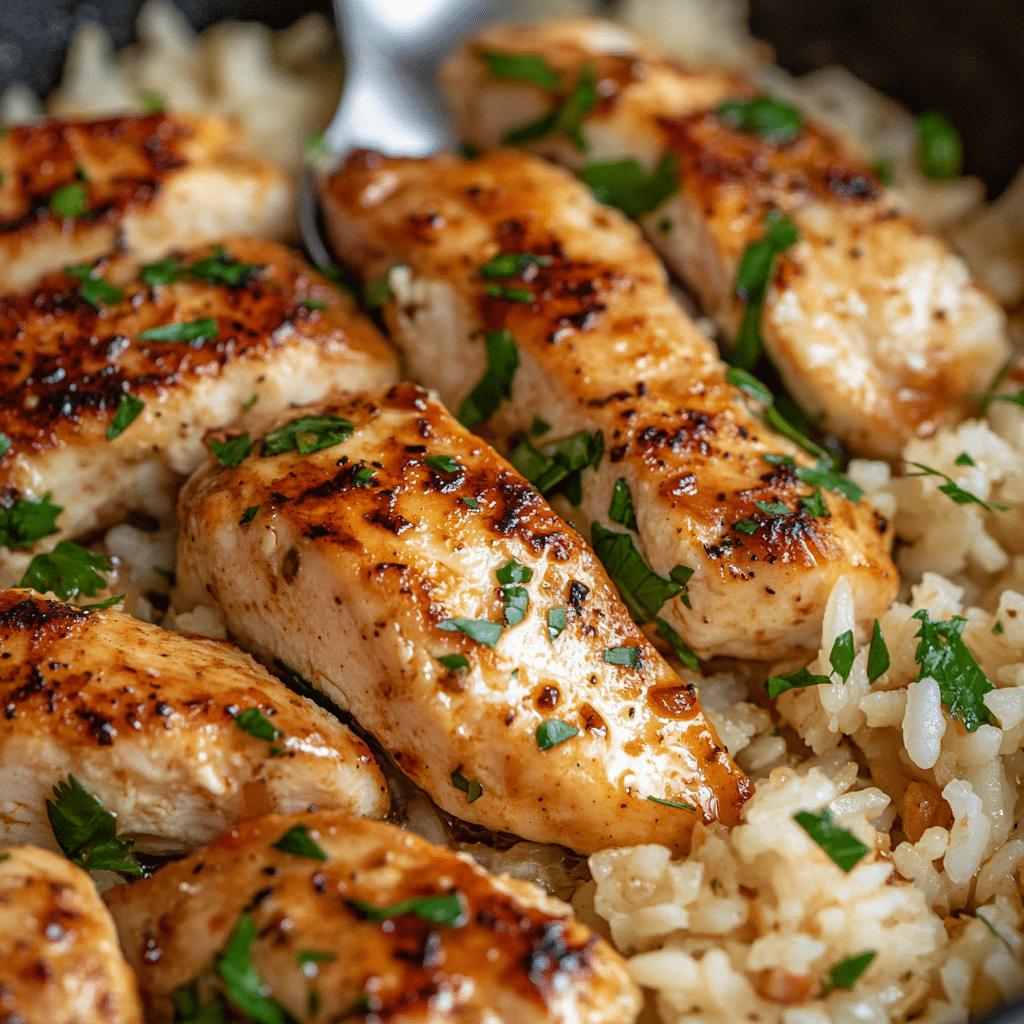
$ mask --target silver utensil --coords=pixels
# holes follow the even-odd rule
[[[371,148],[393,155],[420,156],[454,146],[456,139],[434,81],[438,64],[458,40],[499,17],[506,6],[505,0],[334,0],[345,60],[345,80],[341,103],[323,138],[328,148],[338,157],[357,147]],[[299,211],[302,234],[309,255],[318,265],[332,262],[318,226],[318,208],[313,170],[306,171],[300,188]]]

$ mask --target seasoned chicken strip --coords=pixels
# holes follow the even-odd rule
[[[168,1024],[174,1019],[171,994],[182,987],[200,1003],[222,1001],[221,966],[229,943],[239,961],[252,965],[265,984],[266,998],[302,1024],[378,1019],[399,1022],[487,1021],[491,1024],[541,1022],[631,1024],[640,1009],[640,994],[617,952],[570,916],[569,908],[527,883],[490,876],[469,858],[435,846],[392,825],[327,813],[255,818],[217,838],[206,850],[162,869],[150,878],[106,894],[129,962],[137,972],[149,1024]],[[373,911],[388,908],[386,921]]]
[[[173,249],[192,247],[242,233],[277,239],[286,238],[292,227],[294,204],[285,175],[278,167],[243,154],[241,129],[231,121],[203,115],[158,113],[142,116],[131,115],[88,121],[50,121],[7,129],[0,139],[0,291],[25,288],[44,274],[67,265],[90,261],[116,249],[143,261],[157,259]]]
[[[142,1024],[143,1018],[135,979],[122,955],[111,916],[87,873],[58,855],[30,846],[0,848],[0,1020],[8,1024]]]
[[[332,715],[286,687],[231,644],[172,633],[113,611],[90,612],[41,598],[28,590],[0,592],[0,842],[30,843],[57,850],[46,807],[55,786],[71,776],[108,811],[117,815],[118,838],[135,840],[137,850],[174,855],[194,849],[240,819],[270,812],[291,812],[314,806],[339,808],[354,814],[383,816],[389,807],[386,784],[368,748]]]
[[[695,817],[733,824],[749,789],[702,713],[693,688],[675,675],[634,625],[597,560],[569,526],[511,468],[420,389],[406,383],[384,394],[357,395],[290,414],[334,417],[335,443],[307,456],[282,450],[281,433],[272,433],[234,470],[210,459],[184,486],[179,503],[178,581],[182,599],[218,603],[242,646],[267,658],[278,657],[347,710],[384,745],[402,769],[445,810],[461,818],[539,842],[560,843],[584,852],[628,842],[655,842],[684,849]],[[259,506],[250,524],[238,524],[244,509]]]
[[[1008,357],[1005,316],[995,300],[972,280],[963,261],[913,219],[844,142],[811,123],[783,142],[732,127],[717,112],[723,101],[755,96],[754,85],[724,70],[683,68],[652,46],[607,23],[585,20],[490,28],[463,46],[451,59],[441,75],[464,137],[478,147],[493,147],[552,108],[552,93],[534,83],[492,77],[487,54],[538,54],[558,79],[561,98],[591,70],[597,82],[594,101],[573,137],[556,130],[522,142],[578,171],[604,161],[637,160],[649,172],[668,154],[677,183],[670,196],[640,217],[650,241],[721,325],[730,344],[736,339],[745,307],[736,295],[737,270],[746,245],[764,236],[770,210],[790,215],[799,229],[799,241],[778,258],[761,317],[764,345],[792,394],[805,409],[858,452],[895,460],[908,439],[928,436],[962,418]]]
[[[888,527],[871,508],[826,492],[827,518],[815,504],[814,487],[797,479],[795,466],[769,464],[764,457],[789,456],[800,466],[810,461],[794,445],[761,424],[738,389],[726,383],[717,353],[670,295],[662,267],[629,220],[596,202],[584,186],[565,172],[537,158],[506,149],[471,162],[454,159],[398,160],[357,153],[323,188],[333,241],[341,257],[372,280],[389,273],[394,299],[385,306],[385,317],[415,379],[438,389],[443,400],[507,453],[530,430],[550,428],[535,444],[585,431],[603,435],[604,458],[583,473],[581,518],[624,532],[609,516],[618,480],[628,489],[636,515],[637,548],[652,570],[665,579],[680,565],[693,570],[687,600],[670,600],[659,613],[704,657],[719,655],[769,659],[817,646],[825,604],[836,579],[846,575],[857,595],[857,611],[869,624],[895,597],[898,575],[888,555]],[[498,387],[484,410],[478,399],[488,357],[504,338],[515,345],[518,363],[503,379],[510,401]],[[502,261],[512,262],[512,278],[488,277]],[[657,604],[639,617],[645,621],[658,612]]]
[[[380,387],[397,379],[397,357],[378,331],[356,311],[354,302],[280,244],[236,238],[224,250],[206,248],[180,254],[173,265],[142,273],[171,283],[150,286],[138,277],[139,265],[100,261],[88,280],[65,273],[49,277],[39,288],[8,297],[0,306],[0,430],[11,442],[0,458],[0,505],[49,493],[64,510],[55,523],[65,536],[74,536],[120,519],[149,487],[178,481],[202,460],[204,431],[228,424],[249,427],[267,421],[290,404],[314,401],[341,387]],[[145,404],[125,426],[117,417],[123,405],[130,414],[132,401]],[[175,340],[146,339],[152,330],[184,333]],[[102,281],[122,290],[123,299],[102,291]]]

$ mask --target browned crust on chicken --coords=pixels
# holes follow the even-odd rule
[[[367,1013],[381,1020],[441,1020],[623,1022],[635,1019],[640,997],[620,958],[610,947],[532,886],[495,879],[469,860],[386,824],[323,813],[255,819],[219,837],[204,851],[160,870],[154,877],[107,893],[128,960],[137,972],[148,1019],[156,1024],[173,1020],[170,994],[208,970],[234,931],[242,913],[248,913],[257,929],[250,956],[276,1001],[301,1023],[362,1018]],[[381,907],[455,892],[463,903],[465,922],[454,926],[430,923],[411,912],[382,923],[368,920],[350,901]],[[281,852],[272,845],[299,824],[328,856],[325,862]],[[300,970],[298,952],[310,949],[334,954],[309,975]],[[310,1011],[309,991],[316,990],[318,1011]]]
[[[11,127],[0,140],[0,264],[0,289],[23,287],[38,275],[67,263],[93,259],[105,252],[132,250],[144,258],[153,258],[178,245],[194,245],[242,231],[279,239],[289,233],[291,206],[283,173],[278,168],[242,153],[240,128],[230,121],[205,115],[156,113],[77,121],[45,121],[35,125]],[[50,206],[51,197],[65,185],[82,186],[86,196],[85,208],[75,217],[63,217]]]
[[[121,954],[112,920],[88,874],[62,857],[31,846],[0,848],[0,1020],[7,1024],[142,1024],[142,1013],[135,979]]]

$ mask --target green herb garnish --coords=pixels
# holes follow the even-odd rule
[[[615,484],[608,514],[610,520],[623,526],[638,533],[638,526],[629,488],[624,478],[618,478]]]
[[[1,432],[0,433],[0,459],[11,447],[12,442],[9,436]]]
[[[760,524],[759,521],[752,519],[746,519],[732,523],[732,528],[748,536],[753,535],[757,530]]]
[[[550,112],[537,120],[507,133],[504,139],[505,144],[514,146],[555,133],[565,134],[578,152],[586,152],[588,148],[582,132],[583,121],[597,99],[596,79],[593,68],[589,64],[582,67],[578,81],[567,97]]]
[[[485,332],[485,345],[487,369],[482,377],[459,407],[458,420],[470,430],[477,424],[487,420],[497,409],[503,399],[511,399],[513,378],[520,361],[515,343],[507,330]]]
[[[554,91],[558,86],[558,76],[544,58],[537,54],[523,53],[506,53],[494,51],[478,51],[478,56],[484,61],[491,76],[498,79],[524,82],[535,85],[547,91]]]
[[[348,419],[332,415],[318,415],[297,418],[284,426],[266,435],[263,441],[260,453],[261,457],[270,457],[285,453],[295,449],[302,455],[313,453],[346,441],[351,437],[355,429],[354,424]]]
[[[357,900],[345,901],[364,918],[377,922],[408,914],[412,914],[431,924],[438,924],[450,927],[461,927],[469,920],[461,893],[454,891],[446,894],[419,898],[384,907],[378,907],[372,904]]]
[[[478,510],[480,507],[479,503],[476,499],[472,498],[460,497],[459,501],[468,507],[473,510]]]
[[[283,733],[275,727],[272,724],[258,708],[251,708],[240,712],[235,716],[234,721],[243,731],[256,738],[272,742],[282,737]]]
[[[304,296],[296,298],[297,304],[309,311],[323,310],[329,308],[329,303],[309,296]]]
[[[994,689],[963,640],[961,635],[967,621],[959,616],[949,620],[931,620],[926,609],[919,609],[912,617],[921,621],[921,627],[915,635],[919,640],[914,659],[920,666],[917,682],[929,676],[938,683],[942,702],[949,707],[950,715],[961,720],[968,731],[973,732],[992,718],[984,702],[984,695]]]
[[[500,298],[509,301],[525,303],[532,303],[534,298],[532,293],[526,289],[518,288],[511,288],[494,285],[488,285],[485,289],[486,294],[492,297]]]
[[[41,593],[52,591],[61,601],[69,601],[80,594],[91,597],[107,586],[107,582],[96,570],[111,571],[112,565],[106,558],[69,541],[60,541],[51,552],[38,554],[30,562],[18,586],[31,588]]]
[[[253,505],[245,508],[239,521],[239,525],[248,525],[253,521],[261,506],[259,505]]]
[[[652,620],[665,602],[683,590],[683,585],[660,577],[650,569],[637,550],[630,535],[609,530],[594,522],[592,526],[592,548],[618,590],[632,617],[640,625]]]
[[[482,785],[476,780],[469,780],[457,770],[451,773],[450,778],[453,786],[466,794],[466,800],[467,804],[471,804],[483,795]]]
[[[542,723],[536,730],[536,738],[537,746],[542,750],[547,750],[572,738],[579,733],[578,729],[559,719],[551,719]]]
[[[655,617],[654,621],[656,625],[655,635],[660,639],[669,644],[680,661],[693,671],[698,671],[699,661],[694,651],[668,621],[660,617]]]
[[[761,512],[767,515],[772,516],[786,515],[791,514],[792,510],[786,505],[780,502],[767,502],[760,500],[756,500],[755,505]]]
[[[1004,627],[1001,621],[997,619],[992,628],[991,633],[994,635],[1001,635],[1005,632]]]
[[[855,659],[854,639],[852,630],[848,630],[836,638],[832,647],[829,660],[833,668],[845,682],[847,681]]]
[[[495,571],[502,588],[506,626],[513,626],[522,622],[525,617],[529,596],[525,587],[517,585],[529,582],[534,572],[514,559],[511,559]]]
[[[791,218],[773,211],[776,215],[766,217],[767,230],[761,239],[748,243],[740,259],[734,286],[735,295],[746,304],[740,329],[729,357],[730,364],[750,371],[759,359],[763,349],[760,324],[764,300],[771,280],[776,258],[799,240],[799,231]]]
[[[485,620],[472,620],[461,618],[454,618],[439,622],[437,627],[445,631],[460,631],[470,638],[491,648],[495,647],[503,628],[501,624]]]
[[[567,626],[566,609],[564,608],[549,609],[546,619],[549,639],[553,643]]]
[[[147,89],[140,92],[140,98],[144,113],[148,115],[165,112],[166,106],[165,101],[162,95],[156,91]]]
[[[221,464],[232,468],[236,467],[251,454],[252,447],[248,431],[226,442],[221,442],[211,437],[207,446]]]
[[[444,455],[436,455],[432,456],[428,456],[424,459],[424,463],[430,468],[436,471],[451,474],[457,473],[462,467],[460,463],[450,456]]]
[[[918,155],[921,169],[925,177],[932,180],[948,180],[956,177],[960,172],[963,159],[962,145],[958,132],[945,116],[937,111],[930,111],[917,116],[918,140]]]
[[[181,260],[176,257],[168,257],[168,258],[143,266],[140,272],[141,279],[150,287],[171,284],[176,280],[181,268]]]
[[[468,669],[470,665],[468,658],[464,655],[456,653],[446,655],[436,656],[436,660],[451,671],[456,671]]]
[[[831,682],[830,676],[826,675],[812,674],[806,666],[784,676],[773,676],[768,680],[766,685],[768,696],[773,699],[777,697],[782,693],[792,689],[818,685],[824,685]]]
[[[849,956],[844,958],[838,962],[830,969],[828,982],[822,996],[835,989],[852,990],[860,977],[873,961],[877,954],[873,949],[863,953]]]
[[[226,252],[223,246],[217,245],[210,254],[199,259],[189,266],[187,271],[190,276],[206,283],[234,288],[245,287],[259,274],[265,269],[267,265],[245,263],[235,259]]]
[[[78,289],[79,296],[99,311],[102,304],[112,304],[124,300],[124,293],[122,289],[113,285],[102,276],[98,277],[93,276],[94,266],[90,264],[64,266],[64,270],[66,274],[77,279],[81,282]]]
[[[687,591],[689,579],[693,576],[695,569],[677,563],[669,573],[670,579],[681,586],[683,588],[679,595],[681,603],[688,608],[692,607],[690,598]]]
[[[727,101],[719,106],[717,112],[720,119],[731,128],[761,136],[776,144],[783,144],[795,138],[803,130],[803,120],[799,111],[790,105],[763,94],[750,99],[735,99]]]
[[[819,487],[809,496],[800,498],[800,502],[801,510],[811,516],[820,518],[831,517],[824,499],[821,488]]]
[[[604,445],[602,432],[580,431],[558,441],[549,443],[542,449],[536,448],[528,438],[523,437],[509,456],[509,462],[543,495],[557,490],[563,493],[574,507],[578,507],[582,499],[582,472],[588,467],[596,469],[603,457]]]
[[[842,870],[847,873],[869,852],[868,848],[848,830],[835,824],[830,810],[826,807],[816,814],[808,811],[800,811],[793,815],[794,819],[809,836],[833,861]]]
[[[136,335],[139,341],[171,341],[200,342],[217,336],[218,327],[215,319],[209,317],[187,322],[177,322],[151,328]]]
[[[579,173],[580,178],[590,187],[599,201],[618,208],[629,217],[636,218],[654,210],[675,193],[678,187],[677,173],[678,161],[673,154],[665,154],[649,175],[635,159],[595,163],[586,166]]]
[[[641,650],[638,646],[621,646],[603,649],[603,662],[640,670],[643,666]]]
[[[135,420],[145,407],[145,403],[133,395],[123,394],[107,430],[107,439],[112,440],[120,436],[129,425]]]
[[[1013,956],[1017,956],[1008,940],[1000,933],[988,919],[976,910],[975,916],[978,920],[982,921],[991,935],[1001,942]]]
[[[271,846],[284,853],[320,861],[326,861],[329,857],[324,851],[309,835],[308,825],[298,824],[291,828],[275,842]]]
[[[540,417],[534,416],[529,432],[531,436],[540,436],[550,431],[552,428],[550,423]]]
[[[550,265],[553,258],[547,255],[540,255],[529,253],[501,253],[479,268],[480,277],[487,279],[497,279],[519,277],[525,277],[526,273],[534,267],[544,267]]]
[[[257,933],[255,924],[247,913],[243,913],[230,940],[217,962],[217,971],[225,985],[228,998],[233,1004],[259,1024],[285,1024],[286,1018],[283,1009],[267,994],[271,989],[251,961],[251,947]]]
[[[52,194],[48,204],[51,211],[56,215],[64,219],[75,218],[85,211],[87,202],[87,193],[85,187],[79,183],[64,184]]]
[[[905,474],[909,477],[936,476],[943,479],[947,482],[938,486],[938,490],[946,495],[959,505],[974,503],[989,511],[1007,511],[1010,506],[996,503],[988,503],[970,492],[962,488],[949,476],[939,471],[916,462],[908,463],[918,468],[921,472]]]
[[[99,800],[84,789],[75,777],[69,774],[66,781],[58,782],[53,789],[54,800],[46,799],[47,814],[55,839],[66,857],[87,870],[107,870],[138,877],[142,874],[142,867],[133,859],[132,842],[116,839],[116,815],[104,809]]]
[[[695,807],[687,803],[662,799],[652,796],[647,796],[646,799],[657,804],[683,810],[692,811],[696,811]]]
[[[820,488],[842,494],[857,505],[864,493],[862,488],[844,475],[834,472],[831,458],[827,455],[819,458],[814,468],[796,465],[792,457],[773,454],[761,456],[768,464],[778,467],[792,468],[796,477],[804,482]]]
[[[870,683],[874,683],[879,677],[887,671],[890,665],[890,658],[887,646],[881,631],[879,621],[875,618],[869,650],[867,669],[867,675]]]
[[[10,548],[22,548],[29,547],[37,541],[58,532],[55,522],[64,507],[51,502],[52,492],[47,491],[41,498],[15,499],[9,508],[0,506],[0,545]]]
[[[963,452],[955,459],[955,464],[959,466],[975,466],[976,464],[973,458],[967,452]]]

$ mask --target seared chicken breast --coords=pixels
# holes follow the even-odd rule
[[[684,849],[695,819],[734,823],[749,789],[700,709],[693,687],[676,676],[633,623],[599,562],[577,535],[509,465],[420,389],[404,383],[385,393],[354,395],[290,413],[236,469],[209,460],[185,485],[179,499],[178,593],[182,601],[219,604],[241,646],[265,658],[279,658],[356,717],[439,806],[457,817],[539,842],[558,843],[586,852],[628,842],[655,842]],[[306,436],[308,454],[285,449]]]
[[[479,148],[519,142],[597,180],[609,180],[598,164],[633,160],[654,177],[670,176],[668,187],[644,201],[635,178],[627,188],[626,204],[634,206],[652,244],[718,322],[730,344],[736,339],[745,312],[736,275],[747,245],[765,236],[771,217],[784,213],[794,220],[800,239],[777,258],[760,319],[764,346],[792,394],[805,410],[860,453],[896,460],[905,442],[959,421],[973,405],[970,397],[984,391],[1009,355],[1005,316],[993,297],[972,280],[964,262],[914,220],[843,141],[811,123],[774,133],[736,128],[737,107],[721,109],[726,100],[748,101],[757,94],[754,85],[723,70],[683,67],[616,25],[583,20],[490,28],[460,47],[441,74],[463,136]],[[534,55],[549,72],[544,85],[512,77],[493,55]],[[539,118],[574,101],[573,117],[542,125]]]
[[[37,499],[48,492],[63,509],[55,524],[64,536],[73,536],[120,519],[148,487],[179,480],[202,460],[205,431],[233,423],[243,428],[267,421],[290,404],[313,401],[340,387],[377,387],[396,380],[397,359],[378,331],[356,311],[354,301],[281,245],[252,239],[233,239],[223,247],[186,251],[148,268],[114,259],[48,277],[38,288],[8,296],[0,306],[0,430],[10,442],[0,458],[0,501],[7,508],[17,499]]]
[[[383,816],[389,806],[386,784],[368,748],[332,715],[295,693],[230,644],[172,633],[113,611],[91,612],[41,598],[27,590],[0,592],[0,841],[57,848],[46,804],[70,776],[108,812],[115,815],[118,839],[133,840],[138,851],[174,855],[193,850],[239,819],[270,812],[291,812],[314,806],[339,808],[355,814]]]
[[[864,501],[858,504],[799,479],[812,461],[797,446],[764,425],[740,389],[726,382],[724,364],[669,292],[664,270],[633,224],[615,210],[601,206],[578,180],[547,162],[509,149],[469,161],[443,156],[420,161],[356,154],[322,186],[332,239],[341,257],[371,282],[387,276],[392,294],[383,313],[415,379],[438,389],[444,402],[518,463],[540,464],[537,480],[546,474],[547,459],[580,465],[563,447],[581,436],[591,437],[591,457],[584,458],[576,521],[590,521],[606,546],[608,528],[629,535],[646,564],[663,582],[692,574],[684,597],[642,610],[641,622],[660,614],[703,658],[718,655],[770,659],[817,647],[825,604],[837,578],[847,576],[855,592],[858,612],[868,623],[885,609],[896,594],[897,574],[888,554],[890,528]]]
[[[113,923],[88,874],[62,857],[33,846],[0,848],[0,1020],[7,1024],[142,1024],[143,1019],[135,979],[121,953]]]
[[[26,288],[42,275],[67,265],[91,261],[116,249],[140,260],[155,260],[175,248],[189,248],[241,233],[281,240],[291,232],[295,205],[285,175],[278,167],[243,154],[241,129],[231,121],[203,115],[156,113],[80,121],[50,121],[8,128],[0,138],[0,291]]]
[[[567,907],[528,884],[490,876],[474,862],[388,824],[325,812],[251,820],[217,838],[208,848],[141,881],[106,894],[128,960],[137,973],[149,1024],[181,1020],[181,1005],[234,1004],[232,983],[237,965],[259,976],[266,1010],[261,1020],[280,1019],[281,1009],[302,1024],[378,1019],[399,1022],[485,1021],[491,1024],[539,1022],[631,1024],[640,1009],[640,995],[622,960],[609,945],[574,920]]]

